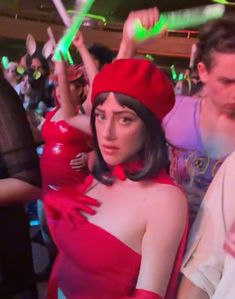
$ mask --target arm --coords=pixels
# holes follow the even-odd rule
[[[139,19],[144,27],[148,29],[152,28],[153,26],[157,21],[159,17],[159,13],[158,9],[156,7],[143,10],[134,11],[129,14],[127,19],[124,24],[122,38],[118,54],[117,55],[116,59],[127,58],[133,57],[136,53],[137,49],[145,44],[154,41],[156,42],[156,38],[152,38],[144,42],[138,42],[133,40],[128,34],[128,28],[130,25],[131,27],[134,20]]]
[[[38,144],[44,143],[41,135],[41,129],[43,124],[45,120],[45,118],[41,116],[39,116],[36,112],[32,110],[28,110],[27,113],[27,118],[33,135],[35,143]]]
[[[162,190],[150,200],[149,199],[146,207],[147,219],[145,234],[144,234],[142,242],[142,254],[141,265],[138,279],[136,289],[141,289],[153,292],[160,295],[164,298],[171,275],[179,245],[185,229],[187,216],[187,202],[182,192],[175,187],[163,185]]]
[[[78,32],[73,41],[73,44],[79,52],[83,62],[88,78],[90,87],[89,92],[87,98],[83,104],[83,107],[87,115],[90,115],[91,109],[92,108],[90,96],[91,96],[91,88],[93,80],[98,71],[98,70],[91,55],[87,49],[84,43],[83,36],[81,32]]]
[[[66,65],[65,61],[61,58],[61,62],[56,61],[55,64],[56,72],[58,76],[58,82],[60,97],[60,103],[61,109],[62,119],[68,119],[76,115],[77,115],[77,111],[70,99],[71,99],[71,93],[69,88],[69,84],[67,78]]]
[[[4,179],[0,179],[0,201],[1,205],[5,205],[15,203],[21,202],[25,202],[33,199],[37,199],[41,197],[41,189],[33,185],[16,178],[8,178]]]
[[[75,37],[73,41],[73,44],[79,52],[83,62],[85,69],[87,73],[88,78],[90,85],[91,85],[94,78],[98,70],[91,55],[87,49],[84,43],[83,36],[81,32],[78,32]]]
[[[180,286],[178,290],[177,299],[209,299],[209,295],[204,291],[200,288],[195,285],[189,280],[184,276],[183,277],[181,281]]]
[[[90,119],[91,118],[86,115],[77,114],[77,111],[73,104],[72,104],[70,100],[71,96],[66,74],[66,66],[64,61],[62,59],[62,62],[56,62],[56,69],[58,76],[58,80],[60,96],[60,102],[62,117],[68,124],[88,134],[91,134],[90,129]]]

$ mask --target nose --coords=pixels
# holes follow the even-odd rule
[[[115,123],[114,119],[110,118],[111,119],[107,119],[105,123],[103,133],[103,137],[107,140],[114,140],[116,137],[116,132]]]

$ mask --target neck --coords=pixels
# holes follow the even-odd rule
[[[203,98],[202,100],[201,98],[201,108],[200,112],[201,116],[205,116],[208,119],[214,119],[216,120],[221,117],[226,116],[226,115],[220,108],[216,106],[207,98]]]

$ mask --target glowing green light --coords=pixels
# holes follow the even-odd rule
[[[152,55],[148,54],[147,55],[146,53],[145,58],[151,61],[154,61],[154,57]]]
[[[150,29],[145,29],[147,28],[142,27],[140,20],[137,19],[133,24],[132,28],[130,28],[130,35],[135,39],[140,41],[157,35],[165,28],[169,30],[172,30],[188,28],[196,26],[203,24],[209,20],[218,18],[222,17],[225,10],[225,5],[215,4],[213,5],[209,5],[200,7],[169,12],[161,14],[159,19],[157,23]]]
[[[105,17],[99,15],[91,14],[87,13],[86,15],[85,13],[85,17],[86,17],[97,20],[97,21],[101,21],[105,26],[107,23],[107,21]]]
[[[17,66],[16,70],[17,74],[22,75],[24,74],[25,70],[22,66]]]
[[[9,65],[9,61],[7,56],[3,56],[1,60],[2,65],[4,69],[8,69]]]
[[[67,53],[72,42],[74,37],[79,29],[82,23],[84,16],[89,10],[94,1],[95,0],[84,0],[84,2],[76,16],[74,18],[72,23],[70,27],[68,27],[64,35],[59,42],[55,50],[54,54],[53,59],[57,61],[61,61],[61,57],[60,52],[67,61],[68,57]]]
[[[178,80],[180,81],[183,80],[183,73],[180,73],[178,76]]]
[[[99,21],[100,21],[105,25],[107,24],[107,20],[104,16],[88,13],[87,13],[83,16],[85,17],[89,17],[87,18],[93,19]],[[67,10],[67,13],[72,14],[74,13],[74,10]]]
[[[212,2],[213,2],[225,5],[235,5],[235,2],[230,2],[226,0],[212,0]]]
[[[177,79],[177,75],[174,65],[173,65],[169,68],[171,68],[171,76],[173,80],[176,80]]]
[[[39,70],[35,70],[33,74],[34,79],[37,80],[42,76],[42,74]]]

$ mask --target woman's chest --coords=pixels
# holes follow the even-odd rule
[[[138,252],[140,251],[140,245],[145,229],[147,216],[146,203],[146,195],[134,184],[121,184],[108,187],[101,184],[98,184],[95,188],[90,191],[87,195],[97,199],[101,204],[95,215],[89,216],[87,217],[88,221],[98,226],[107,231],[129,247]]]

